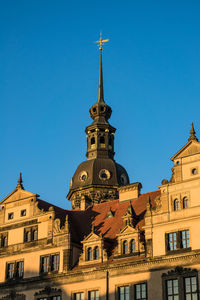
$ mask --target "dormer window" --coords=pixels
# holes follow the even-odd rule
[[[130,251],[131,253],[135,253],[136,251],[136,244],[135,239],[132,239],[130,243]]]
[[[87,260],[90,261],[92,260],[92,249],[90,246],[87,250]]]
[[[176,199],[174,201],[174,211],[178,211],[179,209],[179,201],[180,200]]]
[[[128,241],[126,240],[124,241],[123,242],[123,254],[128,254]]]
[[[94,258],[95,260],[99,259],[99,248],[97,245],[94,249]]]

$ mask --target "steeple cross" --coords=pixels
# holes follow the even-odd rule
[[[107,39],[103,40],[102,37],[102,33],[100,33],[100,39],[97,41],[95,42],[99,44],[98,45],[101,52],[103,48],[102,46],[105,45],[103,44],[109,41],[109,39]]]

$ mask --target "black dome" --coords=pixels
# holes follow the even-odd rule
[[[76,189],[81,187],[85,187],[93,185],[112,186],[120,186],[129,184],[129,178],[127,173],[125,169],[121,165],[117,164],[114,160],[107,158],[97,158],[82,162],[78,167],[73,176],[71,182],[70,186],[70,190]]]

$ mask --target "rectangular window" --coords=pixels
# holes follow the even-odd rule
[[[135,299],[140,300],[138,299],[142,299],[146,300],[147,298],[147,287],[146,283],[139,283],[141,284],[136,284],[135,287]]]
[[[54,271],[54,272],[59,270],[59,254],[51,254],[53,255],[42,256],[41,259],[41,273],[47,273],[53,271]]]
[[[50,256],[44,256],[46,257],[42,257],[42,265],[41,268],[42,266],[41,271],[42,273],[46,273],[50,271]]]
[[[185,230],[180,232],[181,236],[181,248],[185,249],[188,248],[189,248],[189,230]]]
[[[59,254],[54,254],[56,255],[52,255],[52,271],[58,271],[59,267]]]
[[[197,277],[195,276],[191,277],[189,277],[185,278],[185,299],[188,300],[196,300],[198,299],[197,290]]]
[[[177,232],[173,232],[175,233],[169,233],[168,236],[168,241],[169,251],[177,250]]]
[[[22,278],[24,273],[24,262],[22,261],[20,261],[16,263],[16,277],[18,278]]]
[[[88,297],[89,295],[88,299],[89,297],[89,300],[99,300],[99,291],[97,290],[93,290],[95,291],[89,291]]]
[[[74,296],[74,300],[84,300],[84,293],[82,292],[78,292],[80,293],[75,293]]]
[[[9,263],[7,265],[7,270],[6,274],[7,279],[19,278],[23,278],[24,272],[24,261],[19,261],[15,262]]]
[[[179,300],[178,283],[178,279],[170,279],[172,280],[168,280],[166,281],[167,285],[167,300]]]
[[[119,287],[118,290],[119,296],[119,300],[129,300],[130,296],[130,287],[128,286],[122,286],[124,287]]]
[[[11,279],[14,278],[15,270],[15,263],[8,263],[7,266],[7,279]]]

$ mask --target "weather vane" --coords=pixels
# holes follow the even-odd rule
[[[98,45],[101,52],[103,48],[102,46],[105,45],[103,44],[109,41],[109,39],[107,39],[103,40],[102,37],[102,33],[100,33],[100,39],[94,43],[98,43]]]

